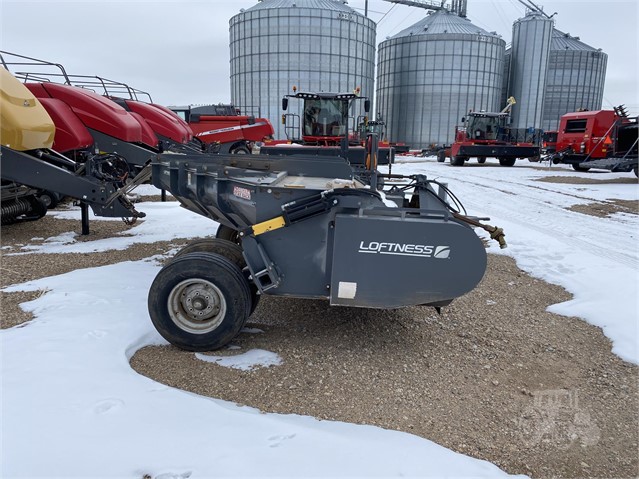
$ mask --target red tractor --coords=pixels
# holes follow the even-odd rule
[[[556,152],[551,158],[554,164],[562,163],[569,164],[577,171],[587,171],[591,168],[605,169],[624,172],[633,170],[637,175],[638,118],[629,118],[625,107],[622,105],[611,110],[583,111],[565,114],[561,117],[557,140]]]
[[[274,155],[304,155],[343,156],[353,165],[364,165],[366,161],[366,150],[363,145],[364,141],[355,125],[368,125],[368,119],[366,115],[351,116],[351,110],[355,102],[364,100],[364,113],[368,113],[370,109],[370,102],[368,98],[359,96],[359,88],[352,93],[298,92],[296,87],[293,87],[293,94],[284,96],[282,100],[282,109],[287,112],[290,99],[298,99],[303,101],[300,115],[293,113],[283,113],[282,120],[287,139],[268,142],[261,150],[261,154]],[[378,164],[389,164],[393,162],[395,149],[386,144],[380,143],[378,155]]]
[[[250,154],[255,142],[263,142],[272,139],[274,132],[272,125],[268,119],[241,114],[239,110],[232,105],[207,105],[194,107],[189,106],[183,107],[170,107],[174,112],[189,124],[196,138],[206,145],[216,145],[219,152],[237,154]]]
[[[455,128],[455,142],[450,146],[439,150],[437,156],[438,162],[444,162],[446,157],[450,157],[451,166],[463,166],[465,161],[472,157],[476,157],[479,163],[484,163],[487,157],[497,157],[501,166],[513,166],[518,158],[527,158],[533,161],[538,161],[540,153],[540,148],[531,142],[522,142],[512,137],[509,126],[510,112],[512,105],[516,103],[514,98],[510,97],[505,108],[499,113],[482,111],[476,112],[470,111],[466,117],[462,119],[462,125]]]

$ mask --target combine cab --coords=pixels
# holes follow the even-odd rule
[[[612,110],[584,111],[564,114],[561,118],[557,141],[557,151],[550,157],[554,164],[562,163],[571,165],[577,171],[587,171],[592,168],[623,172],[632,171],[637,175],[638,167],[638,118],[629,118],[624,106],[619,106]]]
[[[540,147],[528,142],[519,142],[511,136],[509,127],[510,117],[510,111],[515,101],[514,97],[509,97],[507,106],[499,113],[487,112],[469,112],[467,116],[462,119],[462,126],[457,126],[455,130],[455,141],[452,146],[439,150],[437,156],[439,162],[444,162],[448,156],[452,166],[463,166],[465,162],[472,157],[476,157],[479,163],[484,163],[487,157],[497,157],[501,166],[514,166],[517,159],[527,158],[532,161],[539,161]]]
[[[250,154],[255,143],[267,141],[272,138],[274,131],[272,125],[268,119],[245,115],[241,115],[239,111],[231,105],[208,105],[195,107],[188,106],[184,107],[171,107],[172,111],[189,124],[194,133],[195,138],[206,145],[215,145],[217,151],[221,153],[242,154]]]
[[[370,109],[370,101],[365,97],[360,97],[358,89],[353,93],[319,93],[299,92],[293,87],[294,94],[285,96],[282,100],[282,109],[287,112],[290,99],[301,100],[303,103],[301,116],[295,113],[284,113],[282,117],[287,139],[269,142],[260,150],[260,154],[273,155],[294,155],[343,156],[356,168],[361,168],[366,164],[367,156],[363,145],[364,139],[353,126],[365,124],[369,121],[366,116],[353,117],[350,112],[355,101],[364,101],[364,110],[366,114]],[[394,157],[394,149],[381,143],[379,150],[378,164],[392,164]]]

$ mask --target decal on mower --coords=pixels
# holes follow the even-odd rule
[[[248,200],[251,200],[251,190],[237,186],[233,186],[233,195],[240,198]]]
[[[420,257],[425,258],[447,259],[450,255],[450,246],[436,246],[416,244],[406,244],[386,242],[369,242],[366,244],[361,240],[358,253],[375,253],[391,255]]]

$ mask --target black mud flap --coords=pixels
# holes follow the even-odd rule
[[[336,215],[330,290],[330,304],[335,305],[380,308],[390,308],[437,303],[443,304],[472,290],[481,280],[486,270],[487,258],[484,246],[472,229],[453,220],[423,217]]]

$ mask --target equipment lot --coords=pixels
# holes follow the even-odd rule
[[[139,316],[137,341],[126,346],[135,370],[170,386],[255,407],[265,412],[293,413],[405,431],[431,440],[454,451],[490,461],[507,472],[540,477],[632,477],[639,473],[637,461],[639,393],[637,367],[611,352],[611,347],[625,359],[636,358],[638,234],[637,181],[631,174],[579,174],[557,166],[547,170],[520,162],[513,168],[499,168],[491,159],[484,165],[467,164],[462,170],[428,160],[394,165],[394,172],[422,172],[448,182],[471,214],[492,216],[492,223],[504,227],[513,257],[534,276],[524,273],[506,256],[490,255],[488,272],[479,287],[437,315],[431,308],[406,308],[392,312],[329,308],[322,302],[264,297],[245,332],[235,342],[242,352],[259,348],[279,354],[282,365],[243,372],[202,361],[192,354],[159,344],[145,315]],[[170,251],[185,243],[189,232],[201,234],[201,229],[177,226],[173,237],[165,237],[149,226],[165,204],[141,205],[148,218],[135,228],[147,228],[130,247],[117,233],[129,229],[118,222],[94,220],[90,237],[65,244],[64,233],[79,230],[79,222],[51,217],[2,229],[2,286],[122,261],[134,261]],[[20,341],[36,332],[40,314],[50,319],[75,314],[63,304],[42,304],[33,323],[12,330],[11,341]],[[19,322],[17,303],[36,297],[46,301],[47,293],[2,293],[3,328]],[[133,310],[144,310],[146,297],[123,290],[99,309],[115,308],[117,303],[128,303]],[[541,277],[563,284],[577,294],[572,302],[551,309],[570,315],[562,316],[545,310],[548,306],[572,299],[562,287],[546,284]],[[16,439],[10,425],[6,437],[15,439],[17,448],[39,425],[21,425],[28,430]],[[96,307],[90,297],[72,304],[90,317]],[[20,369],[21,359],[10,352],[4,356],[4,368]],[[56,337],[46,346],[64,357],[64,337]],[[27,415],[10,399],[3,414]],[[25,366],[19,376],[27,383],[38,373]],[[45,454],[43,440],[31,444],[31,453]],[[35,252],[11,257],[27,245],[35,246]],[[55,398],[44,389],[42,399],[55,405]],[[108,238],[116,238],[122,245],[107,249]],[[36,350],[29,353],[35,364],[44,351]],[[144,242],[143,235],[155,235],[159,241]],[[604,326],[606,334],[580,317]],[[79,438],[69,438],[65,447],[71,447]],[[84,390],[87,384],[73,384],[69,387]],[[612,213],[602,217],[602,204]],[[215,353],[232,356],[235,349]],[[59,245],[45,239],[58,237]]]

